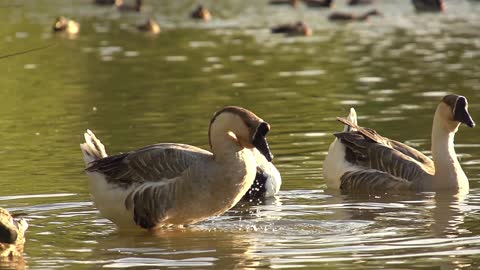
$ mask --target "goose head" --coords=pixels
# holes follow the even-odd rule
[[[158,23],[158,22],[151,18],[150,17],[144,25],[137,26],[140,31],[149,32],[155,34],[157,34],[161,32],[161,29],[159,24]]]
[[[62,16],[58,16],[55,21],[53,26],[53,30],[57,32],[58,31],[63,31],[67,28],[68,24],[68,19]]]
[[[294,30],[295,34],[306,36],[312,36],[313,32],[311,28],[305,23],[301,21],[299,21],[295,23]]]
[[[273,157],[266,139],[266,136],[270,129],[270,125],[253,113],[246,109],[234,106],[228,106],[217,112],[211,120],[209,132],[209,139],[211,149],[212,147],[212,135],[220,133],[226,133],[232,141],[241,147],[249,149],[256,148],[268,161],[272,161]]]
[[[443,98],[441,103],[437,106],[437,111],[440,115],[443,122],[445,128],[450,132],[456,132],[461,122],[471,128],[475,127],[475,123],[472,118],[468,111],[468,102],[466,97],[458,95],[452,94],[451,95],[447,95]]]
[[[191,13],[191,17],[196,19],[200,19],[206,21],[212,20],[211,19],[212,17],[210,11],[202,5],[200,5]]]
[[[57,17],[53,26],[53,31],[56,32],[66,32],[70,34],[76,34],[78,33],[80,29],[80,24],[72,20],[70,20],[62,16],[59,17]]]

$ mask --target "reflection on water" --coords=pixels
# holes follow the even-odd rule
[[[447,1],[448,12],[444,14],[415,14],[408,1],[377,1],[376,5],[386,16],[365,23],[333,24],[325,19],[330,11],[267,6],[265,1],[204,1],[214,15],[213,21],[199,24],[183,16],[197,5],[192,1],[147,2],[146,14],[118,14],[114,9],[94,7],[87,1],[18,1],[12,6],[0,6],[0,14],[5,23],[0,26],[1,56],[51,44],[49,48],[0,60],[0,67],[4,75],[0,81],[1,162],[0,197],[1,206],[25,215],[30,225],[24,261],[6,267],[22,267],[23,263],[33,269],[65,267],[83,269],[99,265],[109,268],[141,267],[146,268],[297,268],[386,269],[439,268],[444,269],[475,268],[479,266],[480,154],[477,130],[461,128],[455,141],[462,165],[470,180],[471,192],[463,196],[427,193],[410,196],[344,196],[326,188],[322,175],[322,163],[333,137],[331,133],[343,129],[334,117],[346,115],[349,107],[356,107],[361,125],[374,128],[383,134],[413,146],[429,155],[431,123],[436,105],[445,93],[454,92],[467,96],[473,119],[480,118],[479,40],[480,4],[474,1]],[[259,205],[239,205],[224,215],[181,230],[166,230],[153,235],[149,233],[122,234],[107,220],[101,217],[89,199],[79,146],[84,129],[91,128],[102,138],[110,153],[126,151],[156,142],[180,142],[208,148],[207,130],[211,115],[223,105],[246,106],[273,125],[269,139],[284,185],[277,199]],[[302,19],[314,28],[314,36],[307,38],[287,38],[269,34],[269,26]],[[51,25],[57,15],[66,15],[82,23],[81,33],[74,38],[50,33]],[[161,23],[162,33],[155,37],[136,32],[135,26],[144,21],[147,13]],[[335,10],[355,10],[339,0]]]

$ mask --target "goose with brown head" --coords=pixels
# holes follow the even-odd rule
[[[257,167],[261,167],[261,162],[269,163],[273,158],[266,140],[266,136],[270,128],[268,124],[252,112],[240,107],[228,106],[214,114],[209,127],[209,140],[211,152],[189,145],[174,143],[155,144],[123,154],[108,156],[103,145],[90,130],[84,134],[85,140],[81,147],[86,165],[86,171],[89,178],[90,191],[95,204],[103,215],[122,228],[137,226],[148,229],[170,226],[178,226],[195,223],[223,213],[235,205],[246,193],[253,184],[257,173]]]

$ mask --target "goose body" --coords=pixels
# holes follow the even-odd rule
[[[446,5],[444,0],[412,0],[412,2],[416,10],[416,11],[423,12],[441,12],[446,10]]]
[[[143,4],[143,0],[135,0],[135,3],[133,4],[128,4],[123,1],[125,0],[115,0],[115,5],[118,10],[124,12],[140,12],[142,8]]]
[[[199,5],[195,10],[191,12],[190,17],[194,19],[206,21],[210,21],[212,18],[212,16],[210,12],[207,8],[202,5]]]
[[[52,28],[54,32],[64,32],[70,34],[77,34],[80,30],[80,25],[79,23],[61,16],[56,19],[54,24]]]
[[[269,125],[253,113],[240,107],[227,107],[216,113],[211,122],[209,130],[209,140],[212,152],[207,151],[190,145],[169,143],[157,144],[123,154],[108,156],[103,145],[90,130],[85,133],[85,143],[80,145],[84,156],[91,194],[94,202],[101,214],[122,228],[126,228],[139,226],[148,229],[169,226],[192,224],[223,213],[235,205],[252,185],[255,178],[257,165],[254,148],[264,155],[267,161],[271,161],[272,156],[265,138],[269,130]]]
[[[115,4],[115,0],[94,0],[93,3],[97,5],[111,5]]]
[[[269,3],[271,5],[286,5],[297,6],[300,1],[301,0],[270,0]]]
[[[329,20],[334,21],[342,21],[346,22],[351,21],[363,21],[367,20],[372,16],[381,16],[383,15],[379,11],[374,9],[359,15],[357,14],[345,12],[334,12],[328,16]]]
[[[347,118],[338,118],[339,121],[346,125],[344,131],[334,134],[336,138],[330,146],[323,167],[323,173],[329,187],[339,189],[344,193],[361,192],[375,193],[380,192],[433,191],[447,190],[452,191],[468,191],[469,187],[468,180],[459,163],[454,148],[454,136],[461,122],[473,128],[475,124],[468,112],[468,103],[465,97],[456,95],[447,95],[437,107],[434,117],[432,131],[432,160],[419,151],[409,146],[394,140],[389,139],[380,135],[374,130],[357,125],[356,111],[352,108]]]
[[[284,24],[271,28],[271,32],[275,34],[284,34],[290,36],[311,36],[313,33],[312,29],[305,23],[301,21],[297,21],[299,22],[288,24]]]
[[[313,8],[331,8],[333,5],[333,0],[303,0],[306,6]]]
[[[137,29],[140,31],[155,34],[159,34],[161,31],[160,24],[159,26],[158,22],[153,19],[149,18],[146,23],[138,26]]]
[[[22,218],[18,219],[14,219],[6,209],[0,207],[0,260],[3,258],[12,258],[17,257],[22,255],[24,249],[25,239],[25,231],[27,230],[28,226],[27,222]]]
[[[355,5],[369,5],[373,3],[373,0],[350,0],[348,3],[348,5],[354,6]]]

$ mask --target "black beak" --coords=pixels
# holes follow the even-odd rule
[[[253,138],[252,144],[256,147],[261,154],[265,156],[265,157],[270,163],[273,159],[273,156],[270,150],[268,143],[266,139],[266,135],[270,129],[268,124],[264,122],[258,126]]]
[[[5,224],[1,224],[0,222],[0,242],[3,243],[10,244],[14,244],[17,239],[17,235],[16,231],[10,228],[8,228]]]
[[[464,97],[461,97],[457,100],[456,105],[454,111],[454,119],[459,122],[464,124],[471,128],[475,127],[475,123],[472,118],[468,111],[467,106],[466,100]]]

